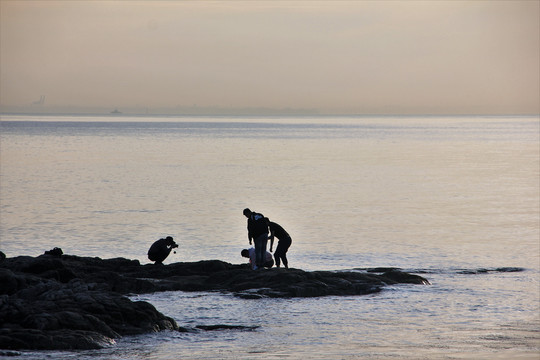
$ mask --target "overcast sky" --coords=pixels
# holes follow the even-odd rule
[[[44,94],[48,105],[173,107],[188,106],[314,108],[330,112],[389,113],[540,113],[540,57],[539,1],[302,1],[196,1],[22,1],[0,0],[0,101],[3,106],[30,104]]]

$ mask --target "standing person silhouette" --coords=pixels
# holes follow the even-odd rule
[[[242,213],[248,218],[247,222],[248,236],[250,246],[254,241],[256,259],[256,263],[255,265],[259,268],[263,267],[264,261],[265,263],[266,248],[268,240],[268,232],[269,232],[267,220],[262,214],[251,211],[248,207]]]
[[[275,262],[277,267],[280,268],[280,259],[283,263],[284,267],[288,269],[288,260],[286,254],[292,242],[290,235],[283,229],[283,227],[276,223],[268,220],[268,222],[270,233],[270,253],[272,250],[275,236],[279,241],[276,249],[274,253]]]

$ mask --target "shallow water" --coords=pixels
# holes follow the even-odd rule
[[[281,359],[286,358],[341,359],[364,358],[537,359],[540,354],[540,121],[533,117],[435,117],[241,118],[47,117],[2,115],[0,126],[0,249],[10,256],[39,254],[58,245],[68,254],[106,258],[119,256],[147,262],[145,254],[152,241],[170,234],[181,244],[177,254],[171,254],[166,262],[218,259],[233,263],[241,263],[240,250],[248,246],[243,208],[250,207],[284,226],[294,238],[289,254],[290,266],[307,270],[332,270],[390,266],[422,274],[432,282],[432,286],[404,285],[386,288],[383,292],[371,296],[249,300],[239,299],[227,294],[176,292],[136,296],[150,303],[185,327],[218,324],[252,326],[256,329],[163,333],[123,338],[113,348],[86,352],[24,352],[23,358],[182,359],[218,358]]]

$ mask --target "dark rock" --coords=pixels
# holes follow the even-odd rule
[[[27,287],[26,276],[17,275],[8,269],[4,269],[0,268],[0,284],[3,284],[0,288],[0,295],[5,294],[11,295],[19,290]]]
[[[250,331],[258,328],[258,326],[250,326],[232,325],[219,324],[215,325],[197,325],[196,328],[199,329],[207,331],[224,330],[248,330]]]
[[[395,283],[393,284],[402,283],[417,284],[430,285],[429,281],[421,276],[408,273],[397,270],[392,270],[386,272],[382,274],[382,278],[388,279],[391,281],[388,283]]]
[[[402,269],[391,267],[378,267],[376,268],[369,268],[365,269],[367,272],[372,273],[383,273],[385,272],[397,270],[398,271]]]
[[[64,259],[64,256],[51,258],[50,254],[35,258],[27,257],[7,258],[0,264],[0,280],[2,284],[0,288],[0,349],[13,350],[32,349],[36,350],[53,349],[96,349],[114,344],[116,339],[122,336],[157,331],[178,329],[176,322],[157,311],[151,304],[144,302],[134,302],[122,295],[121,289],[122,276],[110,270],[127,265],[141,265],[126,259],[103,261],[89,258],[84,267],[78,266],[85,260],[75,261],[75,257]],[[102,277],[97,276],[92,280],[92,273],[101,268],[108,269]],[[134,283],[129,286],[130,291],[139,282],[136,278]]]
[[[51,255],[56,257],[60,257],[63,253],[62,249],[57,247],[54,248],[48,251],[45,251],[46,256],[47,255]]]
[[[96,349],[111,345],[121,336],[166,330],[189,331],[155,309],[151,304],[141,301],[132,301],[124,295],[168,291],[214,291],[229,292],[241,298],[258,299],[265,297],[276,298],[307,297],[371,294],[382,290],[385,285],[401,283],[430,284],[427,280],[417,275],[409,274],[394,268],[378,268],[380,274],[364,271],[318,271],[308,272],[297,269],[276,269],[253,271],[246,265],[236,265],[216,260],[209,260],[190,263],[176,263],[167,265],[141,264],[137,261],[120,258],[104,259],[66,255],[54,249],[36,258],[25,256],[3,259],[0,263],[0,348],[7,350],[44,349]],[[201,325],[190,331],[207,330],[246,329],[233,325]]]

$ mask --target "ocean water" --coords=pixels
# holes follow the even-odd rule
[[[538,359],[540,355],[540,119],[536,117],[215,117],[41,116],[1,115],[0,130],[0,248],[7,256],[38,255],[54,247],[61,247],[65,253],[79,256],[124,257],[147,263],[146,252],[153,241],[170,234],[181,245],[165,263],[214,259],[241,264],[240,251],[248,245],[244,207],[248,207],[283,225],[294,240],[288,254],[290,266],[307,270],[334,270],[396,267],[425,276],[433,285],[396,285],[370,296],[248,300],[235,298],[231,294],[174,292],[139,295],[132,298],[147,301],[186,328],[202,325],[242,325],[247,329],[161,333],[121,338],[114,347],[96,351],[58,352],[22,352],[22,359],[343,359]]]

